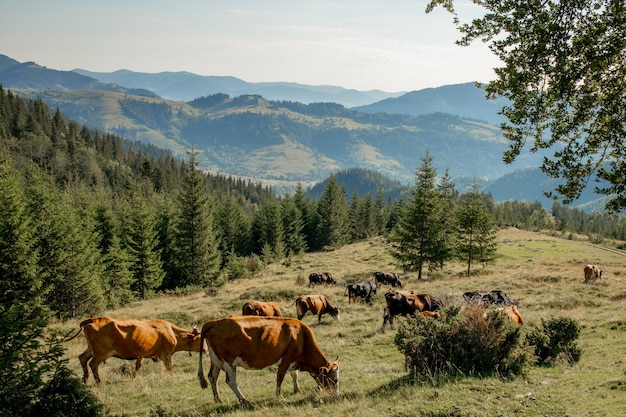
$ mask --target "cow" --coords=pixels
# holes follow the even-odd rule
[[[242,316],[250,315],[263,316],[270,316],[281,317],[282,315],[281,311],[277,303],[273,302],[263,302],[252,300],[250,300],[243,305],[242,310]]]
[[[440,313],[436,312],[441,308],[441,302],[428,294],[409,291],[390,290],[385,294],[385,298],[387,306],[384,310],[383,319],[383,328],[388,321],[392,327],[394,317],[398,315],[408,316],[414,316],[416,312],[420,312],[426,317],[438,318]]]
[[[507,315],[511,321],[517,325],[523,325],[523,320],[520,313],[518,307],[514,304],[513,304],[503,307],[499,307],[498,310],[502,311],[507,314]]]
[[[348,302],[352,302],[356,304],[357,297],[363,299],[369,304],[372,296],[377,293],[377,285],[370,281],[362,281],[360,282],[351,284],[346,287],[346,291],[344,291],[344,297],[347,293],[349,299]]]
[[[466,292],[462,295],[466,302],[476,302],[480,304],[489,305],[503,306],[514,305],[519,305],[519,301],[510,298],[507,294],[500,290],[493,290],[491,291],[476,291]]]
[[[386,284],[390,285],[395,288],[403,288],[404,286],[399,277],[397,273],[393,272],[389,273],[383,272],[375,272],[374,275],[376,283],[380,286],[381,285]]]
[[[297,317],[300,321],[308,311],[318,315],[318,323],[320,323],[323,314],[330,314],[333,318],[339,319],[340,311],[338,307],[333,307],[324,295],[301,295],[295,299],[293,303],[288,306],[288,309],[295,304],[296,305]]]
[[[225,371],[227,383],[242,404],[249,404],[237,385],[236,373],[237,367],[259,370],[275,364],[278,365],[276,384],[276,397],[282,398],[281,385],[287,372],[291,374],[294,386],[294,393],[301,392],[297,379],[299,370],[307,371],[317,383],[318,389],[324,389],[336,394],[338,389],[339,366],[337,361],[332,362],[328,361],[318,345],[311,329],[301,321],[291,318],[244,316],[246,317],[231,317],[209,321],[203,325],[200,335],[200,342],[207,341],[211,364],[208,376],[213,392],[215,402],[222,402],[217,384],[217,380],[221,370]],[[202,353],[200,353],[198,373],[200,384],[203,389],[208,387],[203,370]]]
[[[333,285],[337,283],[332,276],[331,272],[314,273],[309,274],[309,287],[316,285],[322,285],[320,284],[329,285]]]
[[[584,267],[584,283],[587,283],[600,278],[602,277],[602,273],[603,271],[598,266],[590,264],[589,264]]]
[[[105,317],[97,317],[85,320],[80,323],[80,328],[74,336],[64,339],[66,341],[72,340],[84,331],[88,347],[79,357],[80,362],[84,372],[83,381],[87,383],[89,375],[87,367],[88,362],[97,384],[101,382],[98,370],[100,363],[111,357],[129,360],[137,360],[132,378],[135,378],[142,364],[144,358],[151,358],[155,361],[162,360],[167,370],[172,371],[171,355],[179,351],[200,352],[202,346],[199,329],[195,326],[190,332],[164,320],[148,320],[125,318],[121,319]]]

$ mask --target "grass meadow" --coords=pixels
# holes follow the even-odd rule
[[[592,245],[583,237],[577,240],[509,228],[499,231],[499,258],[496,263],[485,268],[476,264],[471,277],[463,276],[467,266],[451,262],[441,271],[426,274],[420,282],[413,273],[401,275],[406,288],[439,296],[460,297],[463,291],[501,289],[519,301],[525,331],[541,324],[542,319],[565,316],[577,320],[582,328],[578,344],[582,351],[581,360],[573,365],[562,363],[552,367],[529,366],[525,375],[515,377],[457,378],[438,383],[412,384],[403,368],[403,357],[394,344],[395,329],[382,329],[385,288],[380,288],[371,305],[349,304],[344,293],[346,283],[372,278],[375,271],[397,271],[381,238],[350,245],[335,251],[307,254],[270,265],[258,276],[229,283],[212,295],[200,293],[183,296],[166,296],[134,303],[124,308],[102,313],[114,317],[163,318],[186,328],[217,318],[240,314],[243,303],[250,299],[278,302],[285,316],[295,316],[295,306],[286,308],[299,294],[316,293],[326,295],[332,304],[341,307],[340,320],[323,315],[321,324],[309,313],[303,319],[313,330],[319,345],[330,360],[338,356],[341,368],[338,397],[316,395],[314,380],[306,373],[301,373],[302,394],[294,394],[290,376],[283,383],[284,401],[275,397],[275,366],[262,370],[238,370],[238,384],[253,406],[240,406],[221,373],[218,381],[224,403],[214,404],[211,389],[201,390],[197,377],[198,353],[179,352],[173,356],[174,372],[168,373],[163,364],[146,360],[136,379],[131,379],[134,362],[111,358],[100,366],[102,385],[96,386],[91,375],[88,385],[113,416],[227,416],[266,417],[270,415],[390,417],[423,416],[625,416],[626,410],[626,256],[618,251]],[[87,347],[83,336],[65,344],[69,367],[82,377],[78,355]],[[330,271],[339,283],[336,287],[308,287],[308,274],[317,271]],[[583,285],[583,265],[593,262],[604,269],[603,279],[596,283]],[[69,332],[76,329],[80,320],[52,325],[55,331]],[[204,355],[204,370],[209,370],[209,359]]]

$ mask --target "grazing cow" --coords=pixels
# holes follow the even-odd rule
[[[279,307],[277,303],[273,302],[261,302],[252,300],[245,303],[242,308],[242,315],[269,316],[281,317],[282,315]]]
[[[584,283],[587,283],[593,280],[594,280],[598,279],[602,277],[602,273],[603,271],[598,266],[590,264],[589,264],[584,267]]]
[[[290,318],[261,317],[247,316],[245,317],[230,317],[206,322],[202,328],[200,341],[206,340],[211,360],[211,366],[208,375],[216,402],[221,402],[217,381],[220,371],[225,370],[227,383],[242,404],[249,404],[237,385],[236,371],[238,366],[248,369],[262,369],[277,363],[276,396],[282,398],[281,385],[288,370],[293,378],[294,393],[301,392],[297,379],[299,370],[307,371],[317,383],[319,389],[325,389],[337,394],[339,367],[337,361],[329,362],[320,349],[310,328],[303,322]],[[204,376],[201,352],[199,361],[198,376],[202,388],[209,387]]]
[[[507,294],[500,290],[494,290],[490,291],[477,291],[465,292],[463,296],[466,302],[475,302],[486,305],[508,306],[509,305],[519,305],[519,301],[510,298]]]
[[[309,287],[316,285],[322,285],[320,284],[329,285],[333,285],[337,283],[332,276],[330,272],[323,272],[321,273],[311,273],[309,276]]]
[[[200,330],[196,327],[190,332],[164,320],[120,319],[105,317],[89,318],[80,323],[80,330],[73,336],[64,340],[70,341],[84,331],[88,347],[79,357],[84,372],[83,381],[87,382],[89,376],[87,366],[88,362],[97,384],[101,382],[98,372],[99,364],[110,357],[131,360],[136,359],[136,365],[133,374],[133,378],[136,376],[144,358],[151,358],[155,361],[163,360],[167,370],[172,370],[171,355],[181,350],[201,352]]]
[[[427,294],[408,291],[389,290],[385,295],[385,298],[387,306],[384,310],[384,315],[383,328],[388,321],[392,327],[394,317],[398,315],[407,315],[414,316],[416,312],[421,312],[424,316],[438,318],[440,314],[436,311],[441,308],[441,303],[435,298]]]
[[[324,314],[329,314],[338,320],[340,312],[338,308],[332,306],[324,295],[302,295],[297,297],[292,304],[288,306],[288,308],[296,304],[297,317],[300,321],[308,311],[318,315],[318,323],[322,322],[320,317]]]
[[[385,284],[391,285],[393,287],[403,288],[403,284],[399,278],[398,274],[394,272],[389,273],[383,272],[376,272],[374,274],[376,282],[379,286]]]
[[[370,303],[372,295],[376,294],[377,290],[377,285],[370,281],[360,281],[362,282],[350,284],[346,287],[346,291],[344,291],[344,296],[347,294],[349,298],[349,304],[351,302],[356,303],[357,297],[363,299],[368,303]]]
[[[504,307],[499,307],[498,309],[506,313],[510,320],[514,323],[518,325],[523,325],[523,320],[520,313],[518,308],[516,305],[512,304]]]

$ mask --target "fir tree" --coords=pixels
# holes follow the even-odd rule
[[[287,193],[282,202],[281,206],[281,210],[283,225],[286,254],[287,256],[300,254],[306,251],[306,241],[303,231],[305,226],[303,217],[293,198]]]
[[[457,213],[458,237],[457,255],[460,260],[467,262],[467,276],[471,276],[471,267],[473,262],[477,261],[484,264],[492,262],[495,258],[497,247],[495,241],[495,228],[491,216],[488,212],[478,191],[478,184],[475,183],[471,185],[471,191],[461,197],[460,207]]]
[[[411,191],[411,196],[402,216],[396,224],[389,238],[391,245],[391,253],[404,269],[418,270],[418,279],[422,279],[422,270],[425,263],[432,271],[441,268],[450,255],[450,249],[447,245],[447,232],[441,196],[436,187],[437,172],[432,165],[432,159],[428,151],[423,158],[421,167],[416,170],[415,186]]]
[[[132,274],[132,289],[139,298],[145,299],[161,285],[165,274],[160,256],[156,213],[153,206],[149,205],[143,196],[135,196],[127,215],[125,241],[130,257],[130,270]]]
[[[320,222],[318,227],[320,243],[322,248],[334,249],[340,247],[348,242],[350,237],[350,226],[347,202],[346,190],[338,186],[335,176],[331,175],[319,201],[318,206],[318,211]]]
[[[206,287],[212,284],[219,274],[221,259],[216,233],[214,229],[212,213],[208,198],[208,192],[204,182],[204,175],[198,170],[194,151],[191,151],[186,166],[186,171],[178,200],[178,207],[179,217],[175,229],[175,246],[179,287],[194,285]]]
[[[7,158],[0,154],[0,306],[8,308],[14,303],[22,303],[42,308],[42,297],[45,293],[44,281],[38,266],[39,258],[34,234],[35,230],[28,212],[23,187],[19,180],[19,175],[13,168]]]

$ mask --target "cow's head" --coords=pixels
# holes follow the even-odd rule
[[[328,308],[328,312],[333,318],[338,319],[339,319],[340,315],[340,309],[337,307],[329,306]]]
[[[333,361],[335,362],[330,363],[323,367],[319,368],[319,374],[317,379],[318,385],[318,390],[324,389],[329,391],[335,394],[338,392],[339,368],[338,360]]]
[[[195,324],[191,331],[187,333],[183,339],[179,341],[180,346],[178,350],[186,350],[190,352],[200,352],[202,348],[202,353],[208,353],[208,348],[205,340],[202,347],[200,341],[200,330]]]

